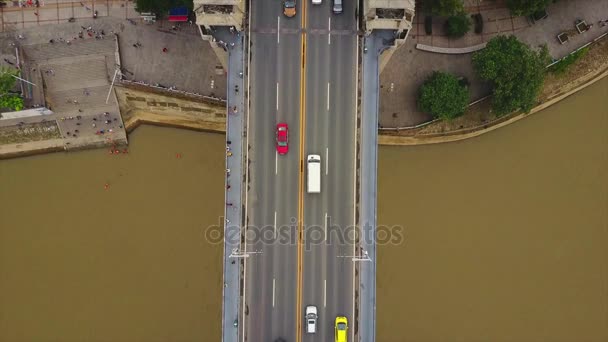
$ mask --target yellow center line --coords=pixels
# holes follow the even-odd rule
[[[299,177],[298,225],[297,260],[297,288],[296,293],[297,297],[296,302],[296,342],[300,342],[302,333],[302,314],[301,310],[302,294],[302,284],[303,262],[302,249],[303,239],[304,189],[304,171],[305,161],[304,157],[305,133],[305,104],[306,84],[305,80],[306,52],[306,34],[304,30],[306,26],[306,0],[301,1],[302,6],[301,25],[303,29],[301,39],[301,56],[300,79],[300,135],[299,158],[300,162]]]

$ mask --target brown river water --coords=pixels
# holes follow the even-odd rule
[[[542,112],[505,128],[471,140],[454,143],[414,147],[380,147],[378,224],[402,226],[403,241],[399,244],[378,246],[378,341],[608,341],[608,78]],[[131,134],[129,153],[114,156],[103,150],[54,154],[0,162],[0,341],[220,341],[222,247],[204,242],[203,229],[218,222],[223,210],[223,136],[173,129],[145,126]]]

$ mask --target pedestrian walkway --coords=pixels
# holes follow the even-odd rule
[[[384,31],[376,30],[364,40],[364,53],[362,57],[361,104],[361,123],[360,154],[361,158],[359,174],[360,184],[360,206],[359,221],[362,237],[360,241],[361,252],[370,258],[359,263],[360,280],[359,289],[359,340],[364,341],[374,341],[376,325],[376,244],[375,237],[376,233],[377,203],[377,167],[379,96],[379,56],[381,51],[388,47],[384,43],[389,42],[392,35],[392,31]]]
[[[216,39],[225,42],[228,53],[228,77],[226,135],[226,195],[224,241],[224,274],[223,311],[222,329],[224,342],[238,342],[240,323],[238,319],[241,307],[240,286],[240,277],[243,258],[248,256],[241,246],[241,235],[244,224],[243,219],[244,204],[243,199],[244,185],[246,143],[243,138],[246,123],[245,102],[245,89],[244,68],[245,64],[243,36],[237,32],[223,28],[218,30]]]

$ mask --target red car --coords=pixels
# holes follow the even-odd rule
[[[285,123],[279,123],[278,125],[277,123],[276,136],[276,149],[278,153],[278,154],[282,155],[287,154],[288,150],[288,125]]]

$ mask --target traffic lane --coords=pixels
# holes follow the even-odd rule
[[[273,66],[277,61],[277,50],[272,38],[255,33],[252,37],[252,55],[250,112],[249,143],[251,147],[249,152],[251,189],[248,193],[248,224],[253,228],[248,230],[248,234],[252,234],[246,247],[248,252],[257,252],[261,254],[253,254],[245,260],[247,269],[246,280],[246,309],[246,330],[250,340],[265,340],[272,332],[271,322],[265,318],[269,317],[272,306],[272,297],[267,289],[272,283],[272,270],[273,250],[255,237],[273,223],[274,203],[273,199],[274,189],[274,180],[271,173],[265,172],[268,165],[274,162],[274,123],[276,119],[276,111],[271,96],[263,96],[274,93],[277,76],[276,70]],[[270,60],[275,63],[263,63]]]
[[[301,102],[300,96],[301,90],[301,35],[291,33],[281,34],[283,38],[277,46],[277,59],[278,63],[273,63],[272,59],[264,62],[273,65],[276,69],[277,77],[276,92],[278,95],[276,98],[277,118],[282,122],[286,122],[289,126],[290,142],[290,153],[299,153],[299,138]]]
[[[282,2],[270,0],[257,0],[251,2],[251,21],[250,25],[253,30],[259,29],[260,28],[275,27],[277,20],[276,18],[279,16],[283,16],[283,7]]]
[[[329,132],[327,122],[329,116],[328,109],[328,86],[330,66],[328,62],[329,52],[326,35],[311,34],[307,36],[306,75],[306,124],[305,155],[318,153],[321,157],[321,194],[304,194],[304,224],[305,228],[303,262],[301,319],[304,324],[305,307],[310,304],[318,307],[318,332],[311,336],[303,332],[303,341],[324,341],[332,339],[332,335],[327,333],[327,329],[322,328],[328,319],[325,309],[327,298],[326,286],[327,280],[327,258],[325,244],[327,230],[326,218],[329,194],[329,189],[326,171],[326,152]],[[309,175],[305,171],[305,176]]]
[[[340,60],[330,72],[330,97],[332,101],[330,105],[331,119],[327,121],[330,128],[330,165],[328,175],[331,196],[328,211],[330,216],[332,239],[327,249],[329,271],[328,276],[327,291],[332,297],[331,306],[328,302],[327,314],[334,318],[341,315],[346,316],[349,321],[351,339],[355,319],[353,309],[354,289],[353,285],[354,277],[352,258],[355,254],[354,247],[354,212],[355,190],[354,186],[355,172],[355,150],[356,136],[355,129],[356,125],[357,73],[356,35],[337,36],[332,40],[331,55],[333,59]]]
[[[323,28],[327,29],[328,18],[332,16],[331,9],[331,0],[329,1],[325,0],[320,4],[314,4],[310,3],[307,7],[307,28],[312,29],[316,29]]]
[[[357,26],[356,7],[358,1],[343,1],[343,12],[339,14],[333,13],[332,8],[332,1],[327,1],[330,7],[327,12],[330,14],[332,23],[332,29],[341,30],[356,30]]]
[[[276,176],[275,197],[276,216],[273,236],[272,247],[275,251],[273,268],[276,281],[276,299],[272,317],[274,323],[272,334],[273,338],[282,337],[291,341],[295,340],[296,328],[296,305],[297,283],[297,221],[299,198],[299,150],[298,146],[299,136],[298,125],[294,125],[291,129],[292,133],[290,139],[291,150],[286,155],[278,156],[278,172]]]

